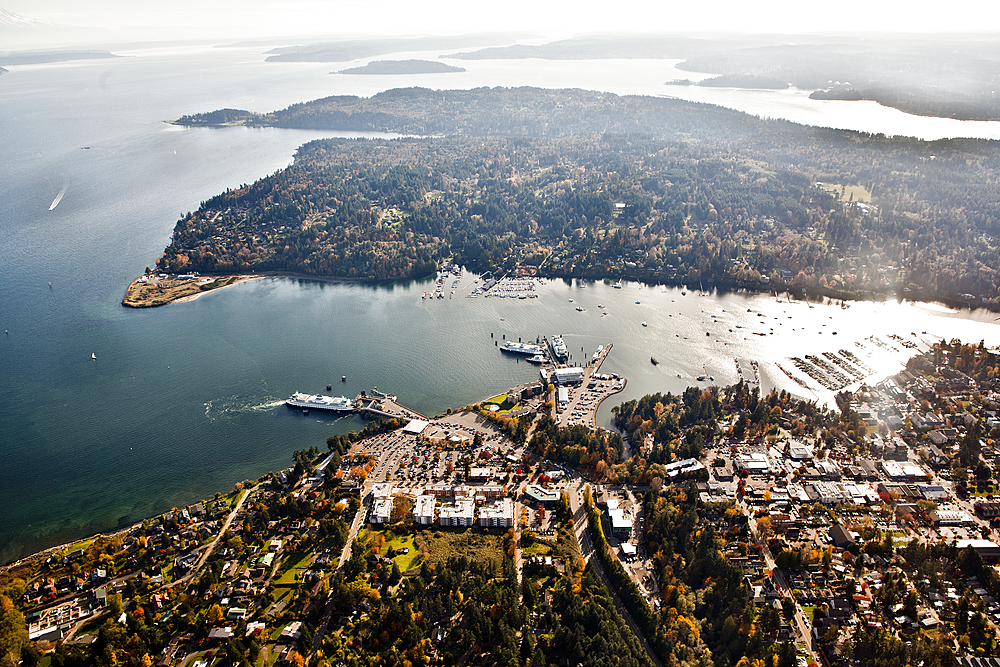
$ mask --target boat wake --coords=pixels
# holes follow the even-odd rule
[[[68,184],[64,184],[62,188],[56,196],[52,202],[48,210],[51,211],[55,209],[59,204],[64,196],[68,188]]]
[[[285,399],[277,399],[269,396],[262,402],[258,399],[252,399],[237,395],[205,401],[205,416],[212,421],[220,418],[227,419],[246,414],[257,412],[264,412],[272,410],[285,404]]]

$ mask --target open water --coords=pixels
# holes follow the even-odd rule
[[[546,283],[537,299],[462,299],[475,277],[465,276],[454,299],[422,301],[425,284],[360,286],[265,278],[215,292],[189,303],[138,312],[119,306],[125,287],[162,252],[178,216],[226,188],[253,181],[290,163],[296,146],[330,131],[178,129],[161,122],[188,113],[231,106],[263,111],[334,93],[368,94],[400,85],[459,87],[486,85],[578,86],[615,92],[660,94],[673,66],[660,61],[571,63],[467,62],[468,74],[409,77],[328,76],[340,64],[263,64],[259,49],[186,48],[137,50],[120,59],[14,68],[0,79],[0,183],[0,462],[0,562],[194,501],[288,464],[295,449],[324,445],[325,437],[360,427],[361,421],[294,412],[280,402],[294,391],[322,392],[328,382],[347,396],[377,385],[426,415],[475,401],[537,376],[537,368],[496,352],[497,339],[563,334],[576,363],[589,357],[599,343],[616,344],[604,369],[629,377],[622,400],[653,391],[679,391],[707,370],[719,384],[736,380],[734,358],[759,359],[764,387],[778,386],[826,401],[830,394],[801,389],[778,371],[772,360],[848,347],[882,373],[895,369],[910,351],[853,346],[874,334],[898,333],[924,346],[936,336],[1000,343],[993,316],[961,314],[933,306],[854,304],[849,308],[781,302],[768,296],[710,295],[634,285]],[[729,105],[739,108],[741,93],[734,90]],[[600,422],[609,423],[610,403],[600,413]],[[924,129],[943,126],[922,118]]]

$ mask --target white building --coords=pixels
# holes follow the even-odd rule
[[[491,506],[485,506],[480,509],[479,518],[479,525],[485,527],[503,527],[508,528],[514,526],[514,504],[512,499],[501,499]]]
[[[440,509],[439,516],[439,523],[443,526],[472,526],[474,521],[475,505],[474,500],[457,500],[453,506],[444,506]]]
[[[375,499],[388,498],[392,496],[394,484],[390,482],[380,482],[373,485],[372,496]]]
[[[429,525],[433,524],[436,504],[436,498],[432,495],[421,495],[417,497],[414,512],[414,519],[418,524],[425,525]]]
[[[380,498],[375,500],[370,516],[370,523],[375,524],[381,524],[390,522],[393,505],[393,499],[390,497],[386,498]]]
[[[566,368],[557,368],[552,372],[552,376],[559,385],[563,385],[574,384],[582,382],[584,373],[584,369],[577,367],[568,367]]]

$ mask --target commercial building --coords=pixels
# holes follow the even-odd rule
[[[509,528],[514,526],[514,504],[512,499],[501,499],[491,506],[485,506],[480,509],[479,516],[479,525],[485,527],[500,527]]]
[[[617,508],[609,509],[608,514],[611,526],[611,534],[619,540],[626,539],[630,536],[632,528],[632,522],[630,517],[624,509]]]
[[[547,490],[538,485],[530,484],[526,486],[525,493],[533,501],[545,504],[551,504],[557,502],[560,496],[558,492]]]
[[[569,367],[565,368],[558,368],[553,371],[551,376],[557,384],[562,386],[566,385],[575,384],[582,382],[584,374],[584,369],[577,367]]]
[[[382,524],[390,522],[393,504],[393,499],[389,497],[387,498],[380,498],[375,500],[370,516],[370,523],[375,524]]]
[[[421,525],[429,525],[433,524],[436,504],[436,498],[432,495],[421,495],[417,497],[414,509],[414,518],[415,522]]]
[[[440,509],[439,516],[439,523],[443,526],[459,526],[464,527],[473,525],[475,509],[475,504],[473,500],[457,500],[453,506],[444,506]]]

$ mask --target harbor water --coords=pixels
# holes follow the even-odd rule
[[[226,107],[263,111],[330,94],[371,92],[401,85],[576,85],[628,93],[661,85],[668,63],[547,65],[539,70],[526,61],[466,65],[475,76],[349,77],[328,75],[329,64],[265,64],[259,50],[166,49],[130,52],[127,58],[14,68],[0,79],[3,196],[0,203],[0,452],[5,468],[0,484],[0,563],[100,530],[110,529],[231,488],[235,482],[289,465],[293,450],[324,445],[328,436],[361,427],[360,419],[287,409],[281,402],[293,392],[324,393],[328,383],[349,396],[379,386],[419,412],[431,415],[478,400],[538,376],[538,367],[498,352],[497,341],[562,334],[574,363],[583,363],[604,342],[616,344],[602,371],[622,373],[630,382],[616,402],[654,391],[679,391],[706,372],[720,385],[736,380],[735,358],[758,360],[764,387],[778,386],[826,402],[830,392],[799,387],[779,371],[773,361],[847,347],[879,372],[892,372],[912,351],[888,349],[865,340],[896,334],[924,347],[937,337],[1000,343],[993,316],[911,304],[810,305],[766,295],[712,294],[644,286],[552,281],[537,285],[537,299],[466,298],[475,277],[466,273],[451,299],[422,299],[432,282],[365,286],[271,278],[255,280],[163,308],[133,311],[119,305],[126,286],[159,256],[178,217],[212,195],[254,180],[287,165],[302,142],[336,133],[266,129],[183,129],[162,123],[183,114]],[[634,89],[621,90],[618,75],[627,70]],[[598,421],[608,426],[611,405],[604,405]]]

